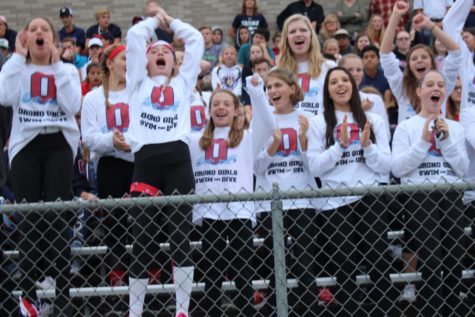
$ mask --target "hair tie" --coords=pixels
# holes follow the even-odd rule
[[[112,60],[114,58],[119,54],[126,49],[125,45],[118,45],[120,46],[116,46],[110,53],[107,58],[108,60]]]

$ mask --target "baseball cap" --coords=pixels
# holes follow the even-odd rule
[[[102,41],[98,38],[91,38],[89,42],[88,47],[89,48],[93,46],[96,46],[103,47],[103,45]]]
[[[338,29],[335,33],[334,37],[335,35],[335,37],[340,36],[342,35],[350,37],[348,36],[350,36],[349,32],[345,29]]]
[[[2,22],[8,26],[8,24],[6,18],[4,16],[0,15],[0,22]]]
[[[0,40],[0,48],[2,48],[9,49],[9,45],[8,40],[7,40],[3,38],[1,39]]]
[[[59,14],[60,17],[65,16],[72,16],[73,14],[72,9],[68,7],[64,7],[60,9]]]

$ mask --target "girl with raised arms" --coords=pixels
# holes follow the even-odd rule
[[[188,145],[181,140],[191,131],[190,118],[190,103],[200,70],[200,60],[204,50],[203,38],[200,32],[190,25],[171,17],[154,2],[149,2],[146,9],[150,17],[132,27],[127,33],[126,64],[126,78],[130,104],[130,127],[125,139],[134,154],[134,172],[130,191],[132,197],[180,194],[187,194],[194,190],[194,180]],[[145,209],[133,208],[131,212],[134,219],[133,232],[134,237],[133,256],[134,260],[130,272],[130,317],[141,316],[148,282],[147,269],[153,257],[146,249],[151,237],[155,236],[153,220],[156,214],[164,212],[168,219],[167,224],[173,261],[173,279],[175,286],[177,317],[188,317],[194,269],[191,258],[189,239],[188,235],[191,229],[191,205],[183,204],[175,208],[159,208],[151,206]],[[170,28],[185,44],[185,54],[182,65],[177,70],[174,48],[166,42],[158,40],[147,45],[147,40],[153,37],[154,31],[158,26]]]
[[[56,36],[53,26],[47,18],[33,18],[16,37],[16,51],[3,67],[0,76],[0,104],[13,106],[13,117],[12,130],[9,143],[9,153],[13,191],[18,202],[29,202],[67,200],[72,198],[73,163],[78,147],[80,135],[74,116],[81,108],[81,87],[79,74],[73,65],[62,63],[55,44]],[[23,275],[21,281],[20,312],[22,316],[35,317],[45,313],[45,305],[38,300],[35,288],[37,262],[45,256],[56,282],[56,296],[54,300],[54,316],[72,316],[69,289],[70,244],[69,223],[73,215],[70,210],[59,213],[26,213],[19,226],[20,237],[19,241],[20,261],[19,265]],[[42,238],[49,242],[47,251],[43,245]]]
[[[392,51],[395,36],[399,21],[406,14],[409,9],[409,4],[404,1],[398,1],[394,6],[391,16],[380,47],[381,66],[388,81],[393,94],[397,101],[398,107],[398,124],[417,114],[420,109],[420,101],[416,93],[417,84],[429,70],[436,69],[436,66],[434,58],[429,47],[422,45],[417,45],[411,48],[407,54],[407,66],[403,74],[399,67],[399,62]],[[436,39],[438,39],[447,50],[448,54],[444,62],[442,73],[446,79],[447,87],[447,93],[450,94],[454,87],[458,71],[463,58],[461,50],[457,44],[446,31],[443,31],[433,22],[421,13],[413,17],[413,25],[417,28],[423,28],[432,32]],[[446,109],[441,109],[444,113]]]

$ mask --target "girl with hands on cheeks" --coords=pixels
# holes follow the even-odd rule
[[[256,74],[248,79],[248,89],[254,111],[261,108],[271,109],[275,126],[255,125],[254,136],[267,135],[262,147],[258,149],[254,162],[254,172],[256,176],[256,190],[272,191],[272,184],[278,182],[281,190],[289,190],[293,189],[302,190],[317,188],[316,182],[309,169],[306,152],[308,145],[307,133],[311,117],[309,113],[296,109],[296,105],[303,99],[303,93],[296,76],[285,68],[275,68],[269,72],[265,85],[267,96],[263,89],[264,82]],[[318,305],[318,290],[315,280],[316,273],[314,265],[318,249],[314,238],[320,230],[317,219],[318,215],[315,208],[317,204],[315,199],[284,199],[283,206],[285,211],[284,218],[284,225],[285,229],[295,242],[292,246],[294,253],[298,257],[295,263],[295,273],[299,281],[297,292],[303,303],[293,308],[302,316],[314,316],[320,309]],[[265,247],[272,251],[272,221],[270,215],[270,202],[257,204],[257,212],[262,213],[263,224],[268,233],[264,241]],[[271,273],[270,281],[269,304],[275,308],[276,300],[274,292],[275,288],[275,276]],[[272,266],[273,257],[269,257],[267,265]]]
[[[399,107],[398,122],[399,123],[415,115],[420,111],[420,100],[416,93],[417,83],[424,77],[427,72],[436,68],[436,64],[430,48],[424,45],[416,45],[411,48],[407,54],[407,59],[408,64],[403,73],[399,67],[399,62],[393,52],[393,44],[396,33],[397,25],[402,17],[409,9],[409,4],[404,1],[398,1],[394,6],[380,49],[381,63],[385,75],[388,80],[391,89]],[[443,46],[447,49],[448,53],[441,72],[445,78],[447,94],[445,98],[451,93],[455,85],[457,74],[463,58],[463,54],[456,42],[450,35],[439,28],[435,23],[421,13],[413,17],[413,25],[417,28],[423,28],[433,33],[434,37],[440,41]],[[441,110],[445,115],[445,107]]]
[[[363,111],[356,83],[349,71],[341,67],[335,67],[327,73],[324,89],[324,113],[311,119],[308,134],[308,149],[307,153],[308,163],[313,176],[321,178],[322,188],[353,188],[359,186],[376,186],[380,183],[387,183],[390,166],[390,153],[387,129],[381,117],[376,114]],[[356,276],[359,271],[358,264],[365,260],[368,264],[369,274],[373,283],[369,296],[376,305],[370,316],[383,316],[390,310],[392,302],[387,295],[391,285],[388,272],[389,266],[383,256],[387,249],[386,233],[388,228],[385,204],[378,197],[368,194],[363,196],[332,197],[321,201],[319,207],[322,211],[324,240],[333,241],[326,251],[331,259],[331,268],[336,270],[336,274],[338,286],[335,294],[337,302],[342,304],[338,316],[360,316],[366,313],[358,310]],[[333,271],[324,273],[333,275]]]
[[[423,307],[421,311],[421,316],[433,316],[437,314],[448,316],[460,305],[459,295],[463,292],[461,279],[464,251],[462,244],[464,229],[461,195],[453,190],[448,192],[414,193],[406,204],[407,219],[405,233],[407,248],[421,259],[420,268],[424,282],[421,286],[419,294],[422,298]],[[443,77],[439,72],[431,70],[427,74],[416,89],[421,103],[421,110],[419,114],[401,123],[396,129],[393,140],[392,172],[404,184],[414,184],[455,183],[461,181],[468,167],[469,163],[465,146],[464,130],[458,122],[440,118],[441,108],[446,95],[446,85]],[[439,298],[446,298],[445,304],[439,300]],[[444,279],[440,275],[440,270],[444,271]]]
[[[81,108],[81,86],[78,72],[74,66],[60,62],[59,52],[55,45],[56,33],[50,21],[45,18],[33,18],[16,37],[16,51],[3,67],[0,76],[0,104],[12,106],[13,110],[13,119],[9,150],[13,190],[18,202],[54,201],[58,199],[71,200],[74,157],[77,151],[80,137],[75,115]],[[40,316],[47,308],[37,298],[35,286],[37,262],[45,257],[45,261],[52,264],[53,276],[56,280],[57,289],[54,301],[54,316],[72,316],[69,293],[69,263],[70,259],[69,228],[68,224],[73,215],[66,211],[59,214],[49,214],[27,213],[19,226],[20,268],[23,274],[21,282],[20,311],[23,316]],[[46,252],[42,237],[47,240],[48,253]]]

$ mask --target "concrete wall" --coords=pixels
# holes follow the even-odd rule
[[[4,15],[7,19],[11,28],[17,30],[25,25],[30,18],[36,16],[45,16],[50,18],[57,27],[61,26],[58,14],[61,6],[70,6],[74,12],[76,25],[85,29],[95,23],[94,12],[99,8],[107,7],[111,10],[112,21],[120,26],[124,32],[130,27],[131,19],[134,15],[141,15],[145,0],[89,0],[73,1],[51,0],[0,0],[0,15]],[[231,25],[234,16],[240,12],[242,0],[160,0],[163,6],[171,16],[180,18],[198,27],[202,25],[217,25],[227,28]],[[272,29],[275,28],[275,18],[291,0],[257,0],[260,10],[266,18]],[[326,13],[333,12],[338,0],[316,0],[323,6]],[[370,0],[361,0],[368,4]]]

